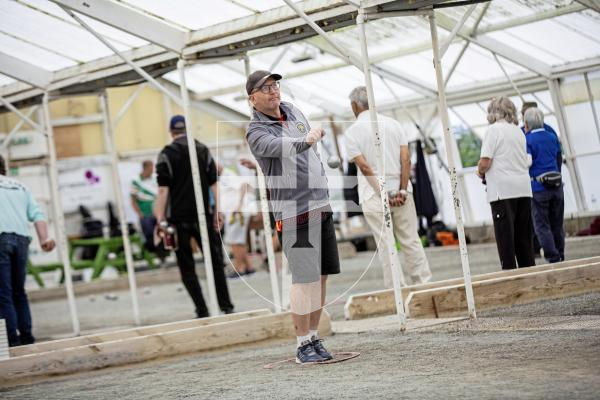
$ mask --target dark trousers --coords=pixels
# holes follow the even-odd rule
[[[564,197],[563,188],[561,187],[556,189],[546,190],[539,192],[534,192],[532,202],[532,214],[536,237],[539,241],[541,246],[544,250],[544,256],[549,263],[559,262],[564,260],[564,238],[565,238],[563,225],[564,215]]]
[[[20,235],[9,233],[1,233],[0,238],[0,318],[5,320],[9,346],[33,343],[31,315],[27,296],[25,290],[26,267],[28,256],[29,238]]]
[[[531,197],[516,198],[495,201],[490,203],[492,212],[495,234],[499,256],[501,263],[502,269],[514,269],[518,267],[526,267],[535,265],[533,243],[533,230],[531,212]]]
[[[202,245],[199,227],[197,223],[175,223],[178,237],[178,250],[175,252],[183,283],[192,299],[195,305],[198,317],[205,317],[209,315],[207,307],[203,297],[201,287],[196,272],[190,240],[194,238],[198,245]],[[224,271],[223,256],[222,250],[218,243],[213,227],[209,223],[208,230],[211,256],[217,297],[220,309],[226,313],[232,312],[234,307],[230,300],[227,283]],[[207,214],[207,218],[210,222],[211,220]]]
[[[149,251],[155,252],[156,248],[154,244],[154,230],[157,223],[155,216],[144,216],[140,218],[140,224],[144,238],[144,247]]]

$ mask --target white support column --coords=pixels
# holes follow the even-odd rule
[[[63,265],[64,273],[65,285],[73,330],[75,335],[80,335],[80,326],[76,306],[72,280],[71,265],[69,254],[69,248],[66,233],[65,223],[59,190],[56,151],[54,141],[53,131],[49,107],[49,97],[48,92],[44,92],[42,104],[43,109],[45,134],[47,138],[49,158],[49,167],[50,185],[53,208],[56,237],[58,248]]]
[[[123,197],[120,178],[118,171],[118,158],[116,149],[114,129],[110,117],[108,102],[106,91],[103,91],[100,95],[100,105],[103,116],[103,133],[106,152],[111,156],[111,168],[114,194],[115,194],[117,210],[121,228],[126,264],[129,285],[132,302],[132,308],[134,321],[137,326],[141,325],[137,293],[137,289],[131,244],[129,237],[128,227],[126,219]]]
[[[373,87],[371,76],[371,68],[368,55],[365,27],[365,18],[362,8],[357,17],[357,26],[360,40],[363,70],[369,105],[369,111],[371,123],[371,127],[376,153],[376,162],[379,175],[378,177],[380,189],[379,194],[382,202],[383,212],[383,239],[387,244],[388,251],[385,257],[388,257],[391,268],[395,299],[395,303],[401,331],[405,331],[407,322],[405,313],[404,302],[402,296],[403,273],[397,252],[393,232],[391,210],[389,205],[384,172],[384,162],[381,148],[382,142],[379,130]]]
[[[469,262],[462,217],[461,202],[459,196],[458,181],[454,156],[452,149],[453,138],[450,130],[448,112],[446,101],[443,74],[441,64],[436,22],[434,12],[429,17],[433,51],[434,62],[438,91],[438,108],[444,131],[444,138],[447,155],[448,165],[450,172],[451,185],[458,236],[461,259],[468,309],[469,318],[476,318],[476,314]]]
[[[459,150],[457,141],[453,138],[452,142],[453,146],[452,151],[456,151],[458,158],[458,162],[460,166],[458,177],[461,183],[458,187],[461,196],[463,200],[463,208],[467,224],[472,223],[473,219],[473,213],[471,204],[467,185],[465,175],[463,172],[464,170],[462,157]],[[469,125],[467,121],[462,118],[456,111],[451,108],[449,108],[468,129],[475,135],[475,130]]]
[[[583,73],[586,86],[586,88],[591,109],[597,134],[600,141],[600,123],[594,102],[595,101],[591,87],[587,71],[584,75]]]
[[[275,312],[279,314],[283,309],[282,297],[287,293],[280,294],[277,272],[275,256],[272,239],[273,233],[270,222],[270,216],[265,177],[259,164],[257,162],[256,166],[257,176],[257,181],[259,190],[261,213],[262,211],[263,228],[265,236],[265,241],[267,253],[267,257],[273,300],[275,307]],[[243,58],[246,77],[250,76],[250,63],[248,55]],[[287,287],[282,281],[282,288]],[[286,278],[282,273],[282,280]],[[282,257],[286,256],[282,252]]]
[[[196,206],[198,217],[198,222],[201,235],[201,244],[204,261],[208,290],[208,296],[209,302],[208,306],[211,316],[219,315],[219,309],[214,278],[212,257],[208,232],[204,200],[202,192],[202,184],[206,185],[207,182],[202,183],[200,177],[195,140],[193,135],[194,127],[192,119],[191,110],[185,75],[185,61],[181,58],[177,63],[180,79],[180,87],[182,102],[186,125],[187,135],[186,133],[190,161],[193,185],[196,202]]]
[[[584,195],[580,178],[579,170],[576,162],[576,158],[570,138],[569,130],[562,102],[562,98],[560,88],[560,83],[558,79],[552,79],[548,81],[548,85],[551,95],[556,118],[559,126],[559,130],[562,134],[561,139],[563,143],[563,149],[565,153],[565,157],[574,192],[575,200],[578,212],[582,212],[587,210],[587,206]]]

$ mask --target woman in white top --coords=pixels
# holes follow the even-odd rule
[[[487,186],[487,199],[491,207],[495,233],[502,269],[511,269],[535,265],[533,243],[533,228],[531,216],[531,200],[532,194],[529,173],[530,160],[527,153],[525,136],[519,128],[515,105],[506,96],[492,99],[488,107],[488,121],[490,125],[483,140],[480,158],[477,169],[477,174]]]

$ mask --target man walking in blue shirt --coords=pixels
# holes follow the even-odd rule
[[[32,197],[30,191],[23,185],[16,180],[6,177],[6,169],[4,160],[0,155],[0,221],[0,319],[5,319],[9,346],[25,345],[34,343],[32,332],[31,314],[25,289],[26,267],[28,256],[28,249],[31,238],[29,231],[28,222],[33,222],[42,248],[45,252],[53,251],[56,242],[48,237],[47,226],[44,215]]]
[[[527,151],[531,156],[532,163],[529,170],[533,194],[532,205],[532,215],[536,235],[544,251],[544,256],[549,263],[564,261],[564,230],[563,226],[564,212],[564,194],[560,175],[562,158],[560,144],[556,133],[551,132],[544,128],[543,113],[537,108],[533,107],[526,110],[524,114],[524,120],[526,135]]]

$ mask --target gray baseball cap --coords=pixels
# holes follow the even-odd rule
[[[268,78],[273,78],[276,82],[282,79],[282,75],[272,73],[268,71],[262,70],[258,70],[250,74],[247,80],[246,85],[246,89],[248,96],[252,93],[254,89],[256,89],[263,85]]]

